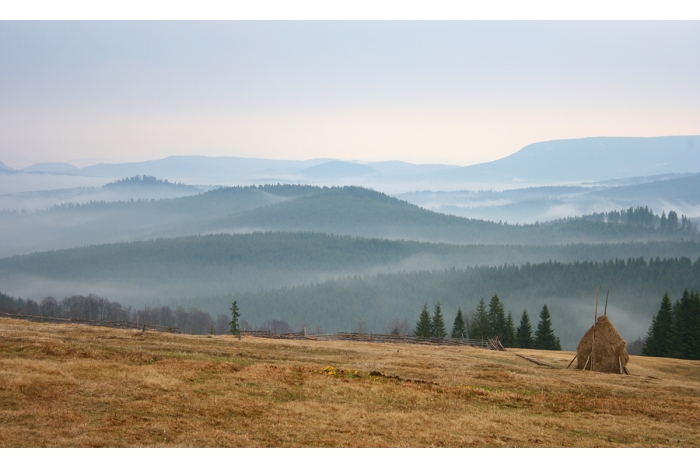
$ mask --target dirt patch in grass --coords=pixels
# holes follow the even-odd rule
[[[76,325],[51,325],[0,318],[0,445],[8,447],[33,446],[206,446],[427,447],[431,446],[542,447],[600,446],[605,447],[697,446],[700,442],[700,362],[634,356],[628,366],[631,377],[564,369],[575,353],[519,350],[502,352],[465,348],[342,342],[309,342],[221,336],[208,337],[122,330]],[[516,357],[517,352],[559,368],[547,369]]]

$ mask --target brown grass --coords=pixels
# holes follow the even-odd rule
[[[696,447],[700,442],[700,362],[636,357],[628,364],[631,377],[563,369],[575,354],[570,352],[516,351],[560,368],[546,369],[516,357],[515,353],[466,348],[346,342],[323,342],[196,336],[149,332],[143,338],[139,332],[77,325],[48,325],[0,318],[0,444],[7,447],[36,446],[243,446],[424,447],[431,446],[546,447],[631,446]]]

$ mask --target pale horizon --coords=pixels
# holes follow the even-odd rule
[[[81,167],[93,164],[157,160],[173,155],[231,156],[283,160],[331,159],[372,162],[392,160],[465,166],[501,159],[535,142],[600,136],[639,137],[700,134],[700,51],[693,22],[148,22],[0,22],[0,59],[5,65],[0,73],[0,161],[16,169],[44,162],[65,162]]]

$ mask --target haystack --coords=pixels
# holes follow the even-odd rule
[[[595,328],[595,365],[593,370],[600,372],[623,374],[627,373],[625,366],[629,360],[629,356],[626,350],[626,342],[619,334],[609,319],[607,314],[598,318]],[[577,356],[578,362],[577,369],[582,369],[591,370],[593,337],[593,327],[591,327],[582,338],[577,348]]]

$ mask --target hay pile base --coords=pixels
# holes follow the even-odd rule
[[[607,315],[598,318],[595,330],[595,365],[594,370],[598,372],[614,373],[621,374],[627,373],[625,367],[629,360],[629,356],[626,350],[626,342],[619,334],[609,319]],[[577,348],[577,356],[578,362],[576,368],[590,370],[592,360],[591,356],[593,341],[593,326],[585,334],[581,340]]]

